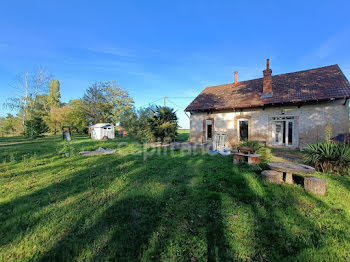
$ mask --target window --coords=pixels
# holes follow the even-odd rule
[[[272,120],[272,141],[273,145],[282,146],[292,146],[295,144],[294,137],[294,117],[292,116],[285,116],[283,117],[273,117]]]
[[[238,129],[239,141],[241,141],[248,140],[249,136],[249,123],[247,119],[239,119],[238,122]]]
[[[213,121],[211,120],[206,120],[206,140],[212,140],[213,136]]]
[[[288,121],[288,145],[293,145],[293,123],[292,121]]]

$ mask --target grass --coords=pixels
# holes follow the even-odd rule
[[[185,142],[189,140],[189,137],[190,133],[188,129],[181,129],[179,130],[178,131],[178,135],[175,139],[175,141],[181,142]]]
[[[140,147],[130,139],[118,139],[110,141],[92,141],[86,137],[73,137],[72,145],[78,151],[94,149],[100,146],[119,149],[115,154],[91,157],[75,156],[66,159],[57,153],[63,146],[60,135],[30,141],[20,138],[0,138],[0,257],[0,261],[111,261],[324,261],[350,261],[350,177],[321,175],[327,182],[327,196],[323,197],[310,194],[296,185],[275,185],[264,183],[253,169],[245,166],[233,166],[231,157],[214,156],[167,149],[148,149],[142,153]]]

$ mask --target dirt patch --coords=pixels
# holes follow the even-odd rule
[[[272,161],[281,162],[299,163],[302,164],[306,161],[304,159],[305,155],[305,154],[297,150],[284,150],[286,151],[279,150],[275,150],[273,148],[271,153],[272,155]]]

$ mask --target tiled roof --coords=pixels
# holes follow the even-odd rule
[[[273,96],[264,98],[262,97],[263,83],[263,78],[261,78],[240,82],[208,87],[203,90],[186,109],[186,111],[218,110],[253,107],[257,107],[271,104],[290,103],[295,103],[331,99],[350,98],[350,84],[340,69],[338,65],[333,65],[324,67],[291,73],[276,75],[272,75],[272,82]]]

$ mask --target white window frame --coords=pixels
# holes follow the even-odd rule
[[[296,117],[287,115],[289,116],[282,115],[284,116],[278,116],[272,117],[272,124],[274,125],[275,122],[285,122],[285,129],[287,130],[284,130],[285,134],[284,140],[285,138],[285,143],[281,145],[275,143],[275,135],[276,135],[274,131],[275,127],[273,126],[271,132],[272,141],[272,145],[276,146],[293,147],[295,146],[295,118]],[[289,144],[288,142],[289,137],[287,136],[289,135],[288,124],[290,122],[294,123],[293,124],[292,135],[292,144]]]

